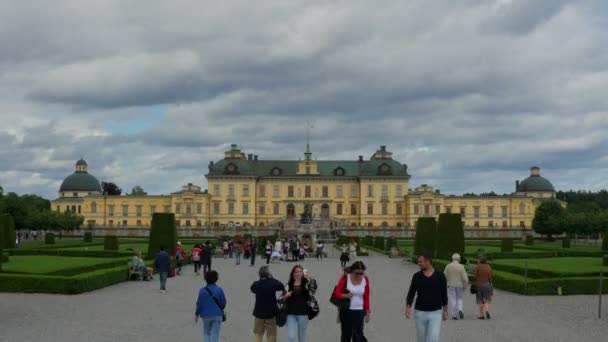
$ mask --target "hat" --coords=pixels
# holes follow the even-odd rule
[[[181,245],[181,242],[178,241],[177,244],[180,245]]]

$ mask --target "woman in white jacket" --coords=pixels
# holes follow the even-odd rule
[[[464,319],[463,306],[463,295],[465,290],[468,286],[468,277],[464,266],[460,262],[461,258],[458,253],[452,255],[452,262],[446,266],[444,273],[446,277],[448,289],[449,308],[451,316],[453,320]]]

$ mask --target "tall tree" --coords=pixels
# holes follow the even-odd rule
[[[148,194],[144,190],[140,185],[135,185],[137,186],[134,186],[129,194],[126,195],[130,196],[145,196]]]
[[[560,217],[564,210],[559,201],[551,200],[542,203],[536,210],[532,225],[535,232],[539,234],[548,235],[549,239],[553,235],[557,235],[564,232],[564,228],[557,218]]]
[[[121,195],[122,191],[122,189],[112,182],[102,182],[102,189],[104,194],[111,196],[116,196]]]

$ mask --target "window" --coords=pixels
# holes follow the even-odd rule
[[[389,197],[388,196],[388,185],[382,185],[381,190],[382,194],[381,194],[383,198]]]
[[[243,190],[242,188],[243,196],[244,197],[248,197],[249,195],[249,185],[247,184],[243,184]]]
[[[260,185],[259,188],[259,196],[261,197],[265,197],[265,185]]]
[[[128,207],[130,206],[126,205],[123,205],[122,208],[122,215],[124,216],[128,216]]]
[[[163,206],[163,209],[165,213],[170,213],[171,211],[171,207],[170,205],[167,205]]]
[[[419,205],[415,204],[413,206],[414,210],[414,214],[417,215],[419,214]]]
[[[186,220],[186,224],[185,222],[186,227],[190,227],[191,225],[191,221],[190,220]]]
[[[425,215],[429,215],[430,213],[430,205],[426,204],[425,206],[424,204],[424,213]]]
[[[273,215],[279,215],[279,203],[274,203],[273,206]]]
[[[328,196],[328,186],[322,186],[322,196],[323,198],[327,198]]]
[[[156,212],[156,205],[150,205],[150,210],[151,214],[157,213]]]
[[[273,197],[278,198],[279,196],[279,189],[280,191],[279,185],[274,185],[273,188]]]
[[[525,222],[524,221],[520,221],[520,226],[521,228],[525,228]]]
[[[440,206],[441,205],[435,205],[435,213],[436,215],[440,214],[441,211]]]
[[[114,222],[113,220],[109,220],[108,223],[109,226],[113,226]]]
[[[368,203],[367,206],[367,214],[369,215],[373,215],[373,203]]]
[[[137,220],[136,223],[137,226],[142,226],[142,221],[141,220]]]
[[[475,221],[474,223],[474,227],[477,227],[478,229],[479,225],[479,221]]]
[[[259,206],[259,215],[265,215],[265,205],[264,203],[260,203]]]
[[[228,187],[228,192],[229,190],[228,196],[233,198],[235,195],[235,191],[234,184],[229,184]]]
[[[388,215],[388,203],[382,203],[382,215]]]
[[[461,217],[465,217],[466,213],[466,207],[460,207],[460,211]]]
[[[305,172],[307,175],[311,173],[311,169],[310,166],[306,166]]]
[[[367,190],[367,197],[373,197],[373,185],[368,185]]]
[[[351,203],[351,215],[357,215],[357,205],[355,203]]]
[[[176,222],[176,226],[180,227],[181,225],[181,221],[179,220],[174,221]]]
[[[353,198],[358,196],[357,193],[358,193],[357,188],[357,186],[351,186],[351,197],[353,197]]]
[[[494,227],[494,225],[493,221],[490,220],[488,223],[488,227]]]
[[[78,197],[78,193],[77,192],[73,192],[73,197]]]
[[[488,211],[488,216],[489,218],[493,218],[494,216],[494,207],[489,206],[487,209]]]
[[[396,188],[396,197],[403,197],[403,189],[402,185],[397,185]]]
[[[519,214],[521,215],[525,215],[525,210],[526,208],[524,203],[520,203],[519,208]]]
[[[289,187],[288,185],[288,196],[289,198],[293,198],[294,196],[294,187],[290,185]]]
[[[56,206],[56,211],[59,212],[60,210],[60,206],[58,206],[60,205]]]
[[[249,213],[249,203],[243,203],[242,206],[242,213],[246,215],[250,214]]]
[[[136,205],[136,215],[137,217],[141,217],[142,215],[142,205]]]
[[[78,214],[81,214],[81,205],[78,205]]]
[[[479,218],[480,216],[480,208],[479,206],[475,206],[474,209],[474,216],[475,218]]]
[[[197,215],[198,214],[202,214],[202,205],[201,203],[197,203],[196,208]]]
[[[400,203],[396,203],[396,214],[398,215],[402,215],[402,204]]]
[[[341,185],[337,185],[339,186],[336,186],[336,197],[338,198],[342,198],[343,196],[343,187]]]
[[[202,222],[199,220],[197,220],[196,223],[196,227],[202,227]]]
[[[502,213],[502,217],[505,218],[508,216],[508,208],[507,206],[503,206],[501,209]]]
[[[234,213],[234,202],[229,202],[228,205],[228,214],[233,215]]]
[[[502,223],[502,227],[504,228],[508,228],[508,222],[505,220],[503,220]]]
[[[452,212],[452,208],[451,206],[447,206],[445,207],[446,213],[451,214]]]
[[[343,213],[343,207],[342,203],[338,203],[336,206],[336,214],[338,215],[342,215]]]
[[[97,206],[96,202],[92,202],[91,205],[91,213],[96,213],[97,211]],[[59,210],[60,209],[56,210],[59,211]]]
[[[127,220],[123,220],[122,223],[123,226],[127,226],[128,224]]]
[[[220,184],[214,184],[214,194],[212,195],[216,196],[220,196]]]
[[[311,186],[305,186],[305,196],[303,197],[310,198],[311,196]]]
[[[176,204],[175,207],[175,213],[180,213],[181,211],[181,206],[180,204]]]
[[[218,215],[219,213],[220,215],[220,203],[218,202],[214,202],[214,214]]]

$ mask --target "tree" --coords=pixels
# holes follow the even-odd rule
[[[130,196],[145,196],[148,194],[144,190],[140,185],[135,185],[137,186],[134,186],[129,194],[126,195]]]
[[[564,232],[564,228],[558,219],[562,214],[564,210],[559,201],[550,200],[542,203],[536,210],[534,218],[532,223],[534,231],[539,234],[547,235],[550,239],[552,235],[557,235]]]
[[[458,253],[463,256],[465,251],[464,232],[462,222],[461,214],[452,214],[444,213],[439,215],[439,220],[437,226],[437,237],[436,235],[437,242],[436,257],[445,260],[450,260],[453,253]]]
[[[122,191],[122,189],[115,184],[111,182],[102,182],[102,189],[104,194],[107,195],[112,196],[116,196],[121,195]]]
[[[147,258],[150,258],[159,253],[159,248],[162,246],[171,254],[172,249],[176,246],[177,240],[177,231],[175,219],[175,214],[171,213],[154,213],[152,217],[152,223],[149,238]]]
[[[437,223],[434,217],[422,217],[417,220],[416,225],[416,232],[414,248],[414,254],[419,256],[423,254],[427,254],[434,258],[436,248],[437,238]]]

